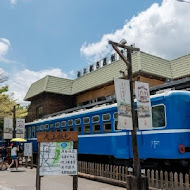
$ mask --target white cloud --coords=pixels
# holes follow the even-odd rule
[[[17,1],[18,0],[10,0],[10,3],[13,5],[15,5]]]
[[[8,84],[9,88],[9,93],[14,93],[14,99],[16,99],[19,103],[23,102],[23,100],[31,84],[44,77],[47,75],[56,76],[56,77],[71,78],[70,74],[63,73],[60,69],[56,68],[53,69],[37,71],[33,71],[26,69],[16,73],[9,76]]]
[[[11,45],[9,40],[5,38],[0,38],[0,60],[1,62],[10,63],[15,63],[15,61],[12,61],[6,58],[9,50],[10,50]]]
[[[151,7],[135,16],[125,23],[122,29],[118,29],[113,33],[103,35],[102,39],[98,42],[89,44],[86,42],[83,44],[80,50],[82,55],[83,55],[90,61],[96,61],[101,59],[113,50],[107,41],[111,40],[118,42],[122,39],[126,39],[129,45],[135,43],[135,46],[148,53],[152,54],[168,59],[172,59],[185,54],[190,53],[190,24],[189,20],[190,16],[190,5],[186,3],[182,3],[177,1],[171,0],[163,0],[162,4],[154,3]]]

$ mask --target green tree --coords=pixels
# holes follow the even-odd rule
[[[0,74],[0,107],[0,137],[2,137],[3,125],[3,121],[4,117],[13,117],[13,107],[16,106],[16,118],[24,118],[28,115],[27,114],[28,107],[24,108],[16,103],[16,102],[13,97],[13,94],[9,95],[7,94],[8,90],[8,86],[6,85],[3,86],[3,84],[8,78],[5,76]]]

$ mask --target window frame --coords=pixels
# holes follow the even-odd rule
[[[90,117],[84,117],[83,120],[83,124],[88,125],[86,124],[90,124]],[[84,119],[89,119],[89,122],[84,122]]]
[[[84,125],[84,134],[90,134],[91,132],[91,126],[89,125]],[[86,130],[86,127],[89,127],[90,131],[89,129],[89,132],[86,132],[85,128]]]
[[[62,128],[66,127],[67,123],[66,121],[61,121],[61,126]],[[62,125],[62,123],[65,123],[65,125]]]
[[[107,114],[102,114],[102,121],[110,121],[111,119],[111,114],[109,113],[105,113]],[[109,115],[109,119],[105,120],[103,119],[104,115]]]
[[[166,108],[165,104],[156,104],[158,105],[153,105],[151,108],[152,112],[152,128],[155,129],[161,129],[166,128],[167,124],[166,112]],[[153,124],[153,109],[152,108],[154,107],[158,107],[159,106],[163,106],[164,108],[164,113],[165,111],[164,116],[165,122],[165,126],[159,127],[154,127]]]
[[[61,128],[60,127],[60,122],[56,122],[55,125],[55,129]],[[56,124],[59,124],[59,126],[56,126]]]
[[[101,124],[100,123],[97,123],[93,124],[93,133],[101,133]],[[98,130],[95,130],[95,126],[98,125],[100,126],[100,130],[96,131]]]
[[[69,126],[73,126],[73,119],[71,119],[67,121],[67,125]],[[69,124],[69,121],[72,121],[72,124]]]
[[[100,116],[99,115],[95,115],[93,116],[92,117],[92,123],[96,123],[100,122]],[[99,120],[94,122],[93,119],[94,117],[98,116],[99,119],[97,119]]]
[[[110,121],[106,122],[104,122],[103,125],[103,132],[108,133],[108,132],[112,132],[112,122]],[[105,128],[105,124],[110,124],[111,125],[111,129],[110,130],[106,130]]]
[[[81,119],[82,118],[78,118],[74,120],[74,124],[78,126],[79,125],[81,125]],[[77,125],[76,120],[79,120],[80,121]]]

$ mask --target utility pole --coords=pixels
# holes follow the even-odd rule
[[[137,137],[136,133],[137,127],[136,125],[135,127],[135,110],[134,106],[133,89],[133,80],[132,67],[132,63],[131,52],[134,51],[141,51],[139,50],[141,49],[130,46],[127,46],[125,45],[126,41],[122,39],[121,43],[117,43],[112,41],[109,41],[109,44],[111,44],[114,50],[118,53],[120,57],[125,63],[127,67],[128,73],[128,78],[130,86],[131,104],[132,119],[133,129],[131,132],[132,136],[132,142],[133,158],[133,162],[134,174],[135,178],[128,177],[127,181],[128,183],[128,189],[131,190],[144,190],[148,189],[147,183],[147,179],[146,179],[143,177],[141,177],[141,170],[139,156],[138,152]],[[122,48],[127,50],[127,60],[126,58],[121,52],[118,47]]]
[[[16,104],[13,108],[13,138],[16,138]]]

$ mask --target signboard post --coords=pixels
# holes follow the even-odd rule
[[[41,133],[37,133],[38,151],[37,173],[36,176],[36,190],[40,190],[41,182],[41,176],[52,175],[72,175],[73,177],[73,190],[77,190],[78,186],[78,175],[77,166],[78,156],[77,152],[78,146],[78,133],[76,132],[39,132]]]
[[[28,158],[29,156],[31,160],[31,164],[30,165],[32,170],[33,166],[33,156],[32,149],[33,151],[32,147],[32,143],[25,143],[24,146],[24,151],[25,163],[25,167],[29,166],[28,165]]]

